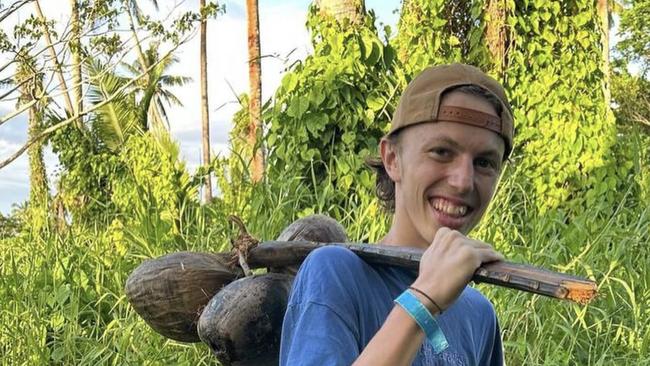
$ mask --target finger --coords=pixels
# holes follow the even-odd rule
[[[503,260],[506,258],[501,253],[496,251],[490,247],[488,248],[481,248],[477,249],[477,251],[481,264],[490,262]]]
[[[481,241],[472,239],[468,239],[468,242],[474,247],[478,249],[493,249],[492,245],[489,244]]]
[[[452,232],[452,230],[446,227],[440,227],[437,231],[434,237],[434,241],[440,241],[442,240]]]

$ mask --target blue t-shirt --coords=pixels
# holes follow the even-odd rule
[[[294,282],[283,324],[279,364],[292,366],[301,365],[351,365],[380,328],[394,306],[393,300],[415,281],[417,273],[396,266],[370,265],[345,247],[327,246],[313,251],[302,264]],[[467,286],[455,303],[436,319],[449,343],[449,347],[437,355],[425,339],[412,364],[417,366],[442,365],[503,365],[503,357],[500,333],[495,313],[491,303],[476,290]]]

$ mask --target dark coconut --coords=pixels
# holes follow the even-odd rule
[[[201,339],[208,344],[218,359],[223,365],[244,366],[251,366],[278,365],[278,359],[282,324],[293,279],[292,275],[277,273],[269,273],[240,279],[231,283],[219,291],[204,309],[198,324],[198,332]]]
[[[347,242],[347,236],[344,227],[334,219],[328,216],[320,214],[314,214],[297,220],[292,223],[283,230],[276,240],[279,241],[307,241],[325,243],[343,243]],[[269,268],[269,272],[277,272],[295,275],[297,273],[299,266],[289,266],[285,267],[273,267]]]
[[[342,225],[328,216],[320,214],[315,214],[296,220],[284,229],[277,239],[277,241],[284,241],[301,240],[317,242],[329,242],[342,243],[347,241],[347,236]]]
[[[134,270],[127,280],[125,288],[125,292],[129,301],[137,313],[157,332],[166,337],[183,342],[200,342],[197,330],[197,322],[202,310],[206,305],[221,288],[244,275],[240,269],[233,269],[228,267],[229,254],[219,254],[184,252],[178,252],[154,259],[147,260]]]

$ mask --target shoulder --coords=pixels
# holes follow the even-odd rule
[[[366,281],[364,280],[372,269],[368,264],[347,248],[332,245],[319,248],[311,252],[306,258],[300,267],[294,283],[291,300],[295,302],[312,301],[324,301],[341,300],[342,296],[349,299],[354,296]]]
[[[301,267],[308,267],[316,264],[320,265],[340,267],[344,266],[348,267],[352,266],[353,267],[359,266],[365,262],[349,249],[341,246],[333,245],[327,245],[313,250],[306,258]]]
[[[463,354],[469,360],[474,360],[469,364],[485,364],[479,362],[489,350],[491,351],[494,345],[500,344],[500,333],[496,314],[493,306],[487,298],[474,288],[467,286],[455,303],[440,316],[443,329],[448,338],[455,346],[458,351]]]
[[[372,268],[358,256],[350,250],[344,247],[333,245],[328,245],[317,249],[311,252],[306,258],[301,265],[297,275],[298,280],[304,277],[312,279],[325,281],[330,280],[343,279],[352,280],[363,274]],[[356,277],[349,277],[354,275]]]
[[[452,308],[454,313],[465,318],[471,328],[478,329],[492,333],[497,326],[497,317],[493,305],[486,297],[473,287],[467,286]]]
[[[475,314],[490,315],[495,314],[494,308],[492,304],[481,292],[474,288],[470,286],[466,286],[459,299],[459,301],[466,307],[471,308]]]

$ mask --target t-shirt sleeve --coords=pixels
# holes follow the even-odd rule
[[[280,365],[316,365],[331,366],[352,364],[359,354],[359,331],[358,321],[359,305],[358,282],[363,264],[355,254],[345,248],[335,247],[324,247],[313,251],[303,263],[294,281],[282,329],[280,353]]]

